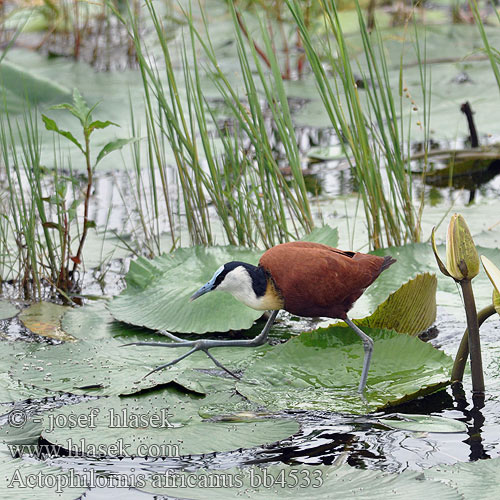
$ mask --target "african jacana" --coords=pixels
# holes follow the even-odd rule
[[[191,350],[178,358],[153,370],[149,374],[178,362],[198,350],[204,351],[219,367],[236,376],[219,363],[207,350],[215,347],[240,346],[254,347],[264,344],[267,340],[269,331],[280,309],[284,309],[294,315],[309,317],[316,317],[320,316],[340,319],[346,322],[362,340],[365,352],[362,373],[358,391],[362,393],[365,386],[373,348],[373,341],[347,317],[347,313],[369,285],[386,269],[396,261],[390,256],[381,257],[352,251],[344,251],[321,244],[309,242],[291,242],[278,245],[266,251],[262,256],[257,266],[242,262],[229,262],[220,267],[209,281],[191,296],[190,300],[194,300],[208,292],[218,290],[229,292],[237,299],[248,306],[258,310],[273,310],[263,330],[256,338],[249,340],[206,340],[186,341],[168,332],[162,332],[177,343],[163,343],[139,342],[127,345],[146,345],[172,347],[192,346]]]

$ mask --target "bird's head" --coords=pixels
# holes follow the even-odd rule
[[[190,297],[190,301],[194,300],[208,292],[216,290],[225,291],[232,293],[245,289],[252,289],[252,275],[255,271],[256,267],[246,263],[236,261],[227,263],[217,269],[211,279],[201,287]]]
[[[242,302],[246,305],[255,309],[260,310],[280,308],[281,304],[278,300],[276,293],[268,287],[268,283],[269,277],[266,273],[263,268],[246,263],[237,261],[233,261],[225,264],[216,271],[210,280],[195,292],[190,299],[192,301],[209,292],[216,290],[229,292],[238,300]]]

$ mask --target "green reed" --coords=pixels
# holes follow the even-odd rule
[[[362,45],[364,67],[357,65],[349,49],[339,18],[335,1],[322,1],[325,27],[329,36],[323,39],[315,38],[305,24],[299,2],[295,0],[286,0],[302,36],[305,50],[316,81],[320,96],[336,133],[344,142],[345,151],[355,177],[363,204],[369,236],[370,245],[375,248],[390,245],[400,245],[410,241],[420,241],[420,210],[416,209],[412,197],[410,165],[404,151],[409,144],[403,135],[404,125],[401,113],[403,85],[401,68],[399,79],[399,95],[400,107],[396,105],[398,96],[392,89],[383,40],[380,33],[376,28],[370,33],[366,26],[361,9],[356,3]],[[361,98],[354,74],[356,70],[361,72],[366,100]],[[325,59],[332,69],[333,77],[325,70]],[[423,88],[427,86],[426,75],[421,75]],[[425,127],[427,122],[429,100],[427,99]]]

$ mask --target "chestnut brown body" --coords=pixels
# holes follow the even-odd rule
[[[396,261],[390,257],[382,257],[356,252],[344,251],[321,244],[309,242],[291,242],[275,246],[265,252],[259,262],[259,266],[267,271],[276,285],[276,290],[285,310],[295,315],[310,317],[322,316],[326,317],[344,319],[354,303],[369,285],[388,267]]]

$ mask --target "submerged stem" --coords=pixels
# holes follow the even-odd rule
[[[460,282],[462,289],[467,318],[468,340],[468,345],[470,353],[471,363],[471,367],[472,387],[473,393],[479,395],[484,393],[484,378],[483,374],[481,353],[478,318],[472,287],[471,280],[463,278]]]
[[[465,331],[456,355],[452,371],[451,378],[452,384],[456,382],[462,382],[465,368],[469,354],[469,331],[467,327]],[[493,303],[478,312],[477,317],[479,327],[490,317],[496,313]]]

